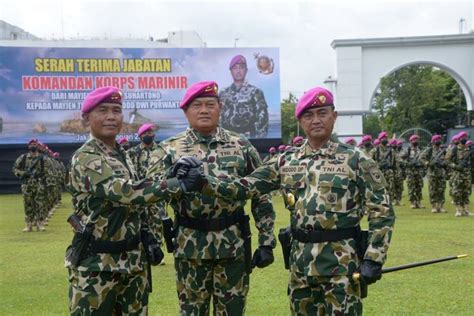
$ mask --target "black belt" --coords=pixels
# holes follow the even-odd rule
[[[137,236],[132,237],[134,238],[118,241],[93,241],[90,246],[90,252],[95,253],[121,253],[127,251],[131,251],[139,248],[138,247],[141,239]]]
[[[244,219],[244,211],[238,211],[234,213],[234,214],[213,219],[204,219],[185,217],[178,215],[176,217],[178,226],[204,231],[220,231],[225,229],[240,222]]]
[[[331,242],[352,238],[357,238],[360,231],[360,226],[347,228],[331,230],[314,230],[292,229],[291,231],[293,238],[300,242],[305,243]]]

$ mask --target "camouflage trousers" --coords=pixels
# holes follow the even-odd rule
[[[394,200],[401,201],[404,187],[404,175],[399,171],[395,171],[394,176],[394,183],[393,187],[394,193]]]
[[[24,205],[25,218],[25,222],[44,221],[44,209],[46,208],[44,200],[45,196],[44,187],[39,180],[35,179],[29,179],[26,183],[22,184],[21,187],[23,195]]]
[[[390,197],[390,201],[394,201],[395,196],[395,192],[394,187],[395,186],[394,171],[391,169],[385,169],[382,171],[387,184],[387,191]]]
[[[408,193],[409,201],[412,203],[418,203],[421,201],[422,197],[423,179],[423,175],[419,172],[414,171],[416,172],[408,172],[407,175],[407,181]]]
[[[245,271],[245,263],[243,257],[209,260],[185,259],[175,258],[175,267],[177,274],[177,291],[181,315],[209,315],[210,309],[210,301],[212,296],[214,315],[243,315],[245,312],[246,297],[249,290],[249,276]]]
[[[430,204],[439,203],[445,203],[445,197],[446,181],[444,173],[440,173],[428,172],[429,194]]]
[[[454,171],[451,178],[452,182],[450,193],[453,200],[456,205],[467,205],[470,203],[469,198],[471,194],[472,190],[471,176],[468,169],[464,172]]]
[[[294,315],[362,315],[362,302],[360,296],[360,283],[347,276],[324,277],[320,276],[305,276],[296,272],[290,272],[289,291],[291,314]]]
[[[70,303],[69,308],[72,315],[147,315],[148,303],[148,282],[146,278],[146,271],[130,274],[114,272],[82,272],[69,269],[69,279],[70,283],[69,294]]]

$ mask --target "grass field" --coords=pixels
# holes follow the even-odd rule
[[[366,315],[474,315],[474,217],[455,218],[452,204],[447,203],[448,214],[432,214],[429,208],[422,210],[412,210],[405,206],[395,208],[397,218],[386,267],[447,256],[467,253],[470,257],[385,275],[382,280],[369,287],[369,296],[364,301],[364,311]],[[64,193],[62,206],[56,212],[45,232],[21,233],[24,226],[22,199],[20,195],[0,195],[0,299],[0,315],[67,315],[68,291],[67,271],[63,266],[64,252],[72,237],[72,232],[65,220],[71,211],[70,196]],[[289,315],[289,306],[286,290],[288,275],[284,267],[279,244],[275,252],[276,262],[270,267],[252,272],[246,315]],[[174,270],[171,256],[167,253],[166,266],[153,267],[153,278],[154,290],[150,297],[150,315],[177,315],[178,309],[174,279]],[[274,204],[277,214],[277,229],[287,225],[288,216],[280,197],[274,197]]]

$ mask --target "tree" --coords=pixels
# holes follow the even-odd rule
[[[466,108],[466,101],[458,83],[447,73],[430,65],[411,65],[400,69],[381,79],[380,89],[375,96],[373,106],[380,120],[380,128],[390,132],[399,134],[408,128],[417,127],[425,128],[434,133],[444,134],[447,129],[455,126],[460,116],[465,118]]]
[[[288,98],[282,100],[281,107],[281,113],[282,135],[282,141],[287,144],[290,144],[293,137],[298,135],[298,122],[295,117],[295,108],[298,101],[296,97],[290,92]]]

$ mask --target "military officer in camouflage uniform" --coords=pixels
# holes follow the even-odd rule
[[[249,275],[252,265],[262,268],[273,262],[273,249],[276,243],[273,233],[275,215],[269,195],[262,195],[252,200],[251,209],[258,232],[258,247],[253,256],[250,252],[250,235],[249,216],[244,214],[245,201],[235,201],[208,197],[196,193],[186,195],[177,200],[169,201],[174,211],[176,228],[174,249],[175,265],[177,276],[177,292],[182,315],[208,315],[212,297],[214,314],[219,315],[242,315],[245,311],[246,297],[249,290]],[[193,156],[200,162],[205,173],[217,177],[232,177],[248,175],[261,164],[258,153],[248,140],[240,134],[224,129],[218,125],[222,105],[219,103],[217,83],[210,81],[195,83],[189,88],[180,104],[189,123],[189,129],[160,143],[163,154],[153,154],[149,177],[154,177],[161,174],[175,164],[183,156]]]
[[[432,208],[432,213],[447,213],[443,206],[445,202],[446,177],[446,173],[445,171],[446,165],[444,157],[446,153],[445,149],[441,148],[441,144],[442,136],[434,134],[431,139],[431,146],[426,148],[422,153],[420,158],[424,164],[428,171],[429,197]]]
[[[393,194],[394,190],[394,170],[396,163],[396,156],[391,146],[389,146],[388,134],[384,131],[379,133],[377,140],[378,139],[380,141],[380,145],[374,148],[371,153],[372,159],[378,163],[380,169],[383,173],[385,179],[387,183],[387,191],[391,197],[391,201],[395,200]]]
[[[91,138],[74,153],[71,164],[69,188],[73,198],[74,214],[69,220],[73,223],[76,231],[72,244],[68,249],[65,262],[69,272],[70,289],[69,294],[70,303],[69,307],[72,315],[147,315],[148,285],[145,269],[147,265],[140,217],[141,209],[137,206],[182,194],[182,187],[192,191],[192,186],[184,180],[174,178],[156,182],[138,181],[132,164],[125,152],[114,140],[121,129],[123,120],[121,92],[115,87],[102,87],[91,92],[85,99],[81,110],[83,118],[90,127]]]
[[[303,94],[297,105],[295,115],[306,134],[307,140],[303,146],[284,153],[277,158],[268,162],[248,176],[238,179],[227,179],[208,176],[206,185],[203,190],[204,194],[214,195],[241,200],[284,188],[292,191],[296,201],[291,219],[291,231],[292,239],[289,260],[290,269],[289,292],[292,315],[360,315],[362,311],[360,284],[358,280],[351,278],[352,274],[359,269],[364,281],[369,284],[381,278],[381,268],[385,261],[395,219],[394,212],[385,188],[386,184],[382,173],[375,162],[353,147],[340,143],[331,135],[337,115],[334,109],[332,94],[327,89],[316,87]],[[359,225],[364,208],[368,209],[369,230],[368,247],[358,247],[357,242],[360,229]]]
[[[42,154],[38,152],[38,139],[31,139],[28,144],[28,153],[23,154],[16,159],[12,171],[14,175],[22,180],[21,188],[23,196],[24,204],[25,219],[26,227],[22,230],[25,232],[31,232],[34,224],[39,232],[44,230],[42,214],[45,207],[44,203],[45,193],[43,181],[45,172],[44,159]]]
[[[219,97],[222,107],[220,123],[223,128],[239,133],[243,134],[248,138],[266,138],[268,131],[269,122],[268,107],[263,92],[255,86],[249,84],[245,79],[248,70],[245,57],[241,55],[234,56],[230,63],[229,68],[234,82],[228,87],[221,91]]]
[[[469,199],[472,191],[471,174],[471,156],[470,149],[466,146],[468,134],[464,131],[457,134],[458,144],[446,153],[446,161],[452,170],[451,181],[452,188],[450,193],[455,205],[456,210],[455,217],[466,216],[470,216],[474,215],[467,210],[470,202]]]
[[[422,151],[419,146],[418,139],[419,141],[419,135],[411,135],[409,139],[410,145],[404,152],[401,156],[402,159],[406,160],[406,171],[408,192],[409,200],[411,204],[411,209],[419,209],[425,207],[421,203],[422,197],[423,179],[425,172],[425,167],[421,161],[420,156]]]

